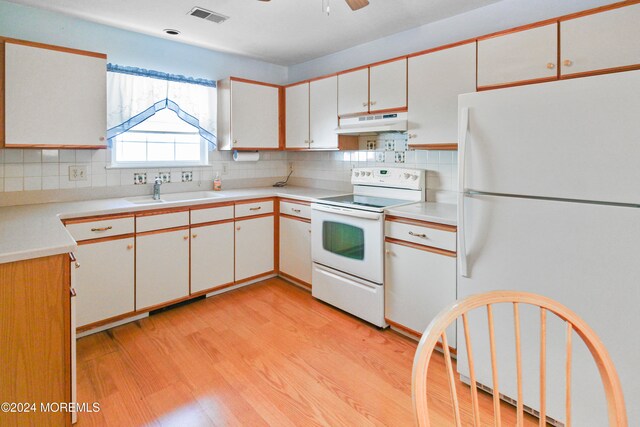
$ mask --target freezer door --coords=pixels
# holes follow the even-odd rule
[[[465,177],[463,185],[468,189],[482,192],[636,204],[640,202],[640,96],[640,70],[605,75],[459,95],[460,118],[468,108],[469,123],[464,155],[458,157],[465,160]],[[461,142],[467,130],[461,128],[459,138]]]
[[[572,309],[592,327],[610,352],[622,382],[629,420],[640,419],[640,289],[640,209],[589,204],[482,195],[464,196],[464,220],[459,223],[458,233],[466,240],[467,277],[458,275],[458,298],[487,291],[506,289],[538,293],[556,300]],[[596,367],[579,338],[574,334],[575,351],[573,361],[573,425],[598,426],[607,425],[605,400]],[[565,333],[561,322],[550,314],[547,325],[547,408],[549,416],[564,421],[565,347]],[[524,404],[539,410],[539,310],[523,310],[521,324],[524,382]],[[516,376],[513,307],[495,307],[500,392],[516,399]],[[470,319],[472,333],[477,339],[472,342],[478,381],[488,386],[492,386],[486,311],[473,313]],[[462,324],[458,324],[458,371],[464,375],[469,376]]]

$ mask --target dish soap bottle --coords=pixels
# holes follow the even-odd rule
[[[222,184],[219,172],[216,172],[216,175],[213,181],[213,190],[216,191],[221,191],[222,188]]]

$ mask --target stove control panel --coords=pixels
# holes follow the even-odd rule
[[[355,185],[364,185],[386,187],[402,188],[420,190],[426,187],[425,174],[425,170],[417,169],[395,168],[372,167],[366,168],[353,168],[351,176],[351,183]]]

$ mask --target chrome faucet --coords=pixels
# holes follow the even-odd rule
[[[160,200],[160,186],[162,185],[163,181],[160,177],[156,177],[154,182],[153,191],[153,200]]]

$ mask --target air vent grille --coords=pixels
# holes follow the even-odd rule
[[[215,23],[220,24],[224,22],[229,19],[229,17],[209,10],[199,7],[194,7],[188,14],[192,16],[210,21]]]

